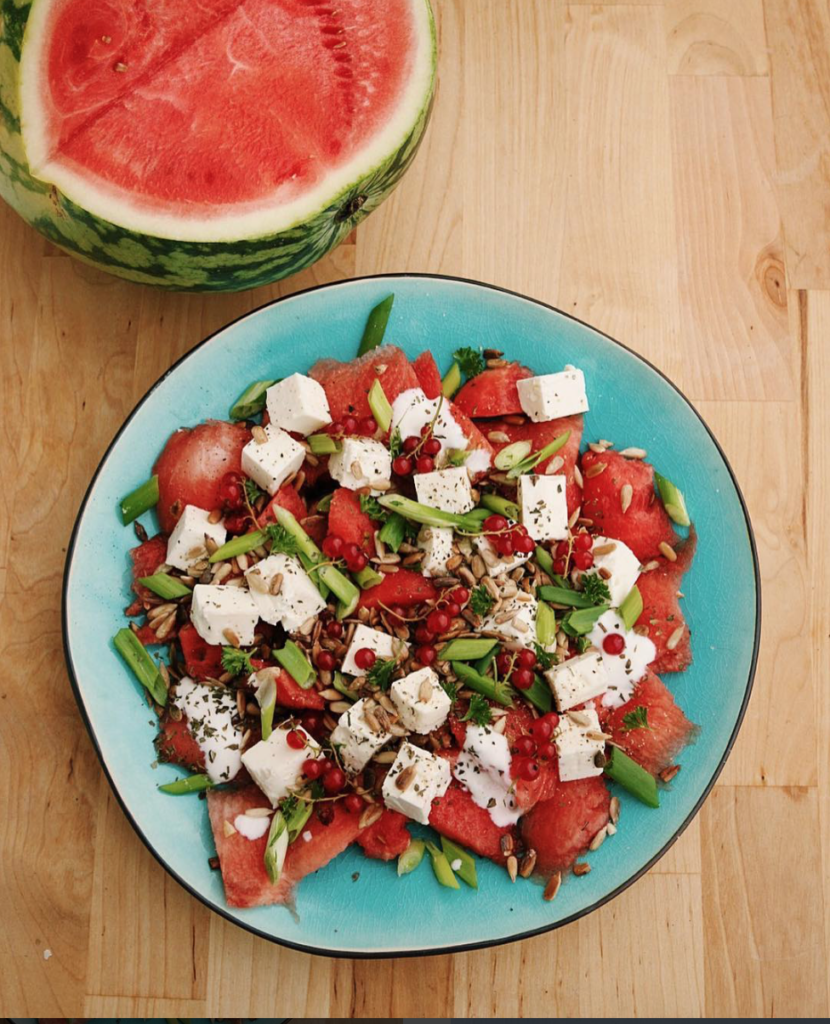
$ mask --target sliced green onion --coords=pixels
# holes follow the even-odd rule
[[[125,497],[120,504],[120,511],[123,525],[127,525],[148,510],[156,506],[159,500],[158,475],[153,476]]]
[[[116,633],[113,639],[114,646],[138,680],[149,692],[156,704],[164,706],[168,696],[164,681],[158,666],[137,637],[130,628],[123,628]]]
[[[358,350],[357,356],[361,356],[382,344],[383,339],[394,300],[394,294],[390,294],[373,308],[369,315]]]
[[[537,596],[547,601],[575,608],[582,609],[593,607],[593,603],[588,596],[582,592],[556,586],[543,585],[538,588]]]
[[[340,450],[340,447],[331,435],[323,433],[311,435],[306,439],[310,447],[313,454],[318,455],[334,454]]]
[[[212,787],[214,783],[207,774],[196,774],[181,778],[173,782],[157,786],[160,791],[170,795],[182,795],[195,792],[200,792]]]
[[[498,682],[487,676],[482,675],[464,662],[453,662],[453,668],[456,675],[463,684],[488,698],[508,707],[512,706],[513,691],[505,682]]]
[[[230,410],[230,420],[242,420],[250,418],[265,409],[267,389],[277,382],[276,380],[267,380],[253,382],[238,398]]]
[[[552,707],[552,694],[550,688],[546,682],[538,673],[534,673],[534,681],[531,687],[522,691],[521,695],[535,706],[545,713],[549,712]]]
[[[659,808],[659,794],[655,778],[641,766],[627,755],[618,747],[612,747],[608,760],[604,768],[604,773],[643,803],[653,808]]]
[[[302,551],[298,551],[297,556],[306,572],[317,588],[322,597],[327,600],[330,592],[328,586],[319,578],[315,568],[316,563],[311,559]]]
[[[487,655],[498,643],[497,639],[485,638],[479,639],[457,638],[447,643],[440,651],[438,655],[439,660],[448,661],[470,661],[479,659]]]
[[[443,527],[448,526],[471,533],[480,533],[481,523],[480,516],[475,516],[471,513],[460,514],[443,511],[396,494],[396,495],[382,495],[378,500],[382,507],[401,514],[405,518],[428,526]]]
[[[442,381],[442,392],[444,397],[449,399],[457,392],[461,385],[462,381],[462,375],[458,362],[454,362]]]
[[[344,605],[356,607],[361,592],[348,577],[333,565],[327,564],[313,570],[313,577],[318,576],[330,589]],[[280,506],[275,506],[274,511],[277,520],[297,542],[301,555],[305,555],[315,566],[324,560],[323,554],[314,542],[303,529],[291,512]]]
[[[259,686],[255,694],[256,699],[260,707],[261,729],[261,737],[264,742],[271,735],[277,694],[276,683],[273,672],[269,671],[264,681]]]
[[[508,470],[513,468],[522,461],[530,454],[532,447],[531,442],[526,440],[522,440],[508,444],[497,453],[494,459],[494,464],[497,469],[502,470]]]
[[[537,545],[534,556],[537,563],[544,573],[551,577],[554,575],[553,566],[553,560],[549,551],[540,545]]]
[[[406,521],[399,513],[393,512],[389,516],[383,525],[378,534],[379,539],[394,552],[397,553],[406,533]]]
[[[441,847],[455,873],[468,885],[474,889],[478,889],[475,860],[469,852],[442,835],[441,840]],[[453,868],[453,863],[458,860],[462,861],[460,867]]]
[[[460,885],[455,875],[445,854],[432,843],[427,841],[425,845],[430,855],[433,869],[436,878],[441,885],[450,888],[459,889]]]
[[[286,818],[286,826],[288,831],[289,843],[294,842],[299,836],[310,818],[314,805],[312,800],[304,800],[298,799]]]
[[[391,425],[393,411],[381,384],[380,380],[376,378],[373,382],[368,394],[368,403],[371,411],[378,426],[384,434],[388,431]]]
[[[139,582],[153,592],[166,600],[171,600],[190,595],[192,590],[176,578],[166,573],[157,573],[153,575],[140,578]]]
[[[279,880],[289,843],[289,833],[285,819],[281,811],[277,809],[273,816],[270,827],[264,855],[264,864],[271,883],[276,884]]]
[[[618,613],[624,624],[626,631],[631,630],[641,615],[644,607],[642,597],[638,587],[634,585],[631,590],[619,606]]]
[[[264,530],[256,530],[251,532],[234,537],[218,548],[209,558],[209,563],[228,560],[262,545],[268,536]]]
[[[497,654],[498,647],[496,646],[491,649],[488,653],[478,660],[473,663],[472,667],[480,676],[486,676],[491,665]]]
[[[353,613],[356,609],[359,602],[360,592],[356,590],[353,598],[348,601],[340,601],[337,608],[336,617],[338,621],[342,621]]]
[[[385,576],[375,571],[371,566],[367,566],[355,574],[355,578],[361,589],[365,590],[375,586],[382,582]]]
[[[538,464],[552,456],[562,448],[567,442],[572,431],[567,430],[541,449],[515,465],[508,473],[508,477],[513,478],[532,471]]]
[[[538,643],[544,648],[554,643],[557,630],[555,611],[543,600],[537,601],[536,630],[536,635]]]
[[[471,453],[470,449],[462,449],[448,448],[445,452],[448,466],[459,467],[465,464]]]
[[[359,699],[358,694],[347,686],[343,677],[339,671],[335,671],[332,684],[335,689],[350,701],[355,702]]]
[[[423,840],[413,838],[405,851],[399,855],[397,865],[397,872],[398,876],[402,876],[412,872],[419,866],[422,861],[425,850],[425,844]]]
[[[333,493],[326,495],[318,500],[316,506],[316,511],[322,513],[326,513],[330,510],[331,502],[333,497]]]
[[[500,514],[511,520],[517,521],[520,517],[520,510],[518,504],[496,494],[484,494],[481,498],[481,505],[490,512]]]
[[[303,689],[310,689],[316,678],[316,673],[301,649],[297,644],[289,639],[282,649],[273,652],[276,659]]]
[[[573,635],[584,635],[591,631],[597,621],[609,608],[609,604],[604,604],[599,606],[579,609],[568,614],[567,619],[567,624]]]
[[[683,493],[668,479],[655,471],[654,476],[655,482],[666,512],[675,523],[683,527],[689,527],[690,521]]]

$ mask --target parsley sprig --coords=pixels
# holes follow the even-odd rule
[[[605,580],[596,573],[582,575],[583,594],[595,605],[605,604],[610,602],[611,597],[609,588]]]
[[[486,364],[481,353],[470,347],[462,347],[454,352],[453,357],[467,378],[472,378],[483,372]]]
[[[495,600],[484,585],[478,585],[472,592],[470,600],[470,606],[473,612],[478,615],[483,616],[487,615]]]
[[[389,441],[389,447],[390,455],[394,458],[401,454],[403,441],[399,427],[395,427],[391,433]]]
[[[488,725],[492,719],[492,713],[490,705],[484,696],[480,694],[473,694],[470,699],[469,707],[465,715],[461,717],[461,721],[471,721],[475,724],[481,726]]]
[[[380,505],[376,498],[369,495],[361,494],[359,497],[361,510],[372,519],[381,523],[385,523],[389,516],[389,512]]]
[[[244,485],[245,493],[249,504],[253,505],[257,500],[264,493],[252,478],[245,478]]]
[[[224,671],[229,673],[233,676],[237,676],[243,673],[250,675],[254,671],[249,654],[242,650],[228,646],[223,647],[221,660]]]
[[[623,731],[632,731],[638,729],[645,729],[650,731],[651,727],[648,723],[648,708],[642,705],[638,705],[630,712],[623,716]]]
[[[265,529],[268,539],[271,543],[271,553],[283,553],[289,555],[295,555],[298,551],[298,542],[284,527],[278,524],[269,524]]]
[[[366,674],[366,682],[370,685],[375,686],[384,691],[390,687],[392,680],[392,676],[398,665],[395,659],[382,660],[378,658]]]

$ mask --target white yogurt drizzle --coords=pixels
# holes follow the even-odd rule
[[[453,770],[454,777],[468,789],[475,803],[486,810],[495,824],[500,827],[515,824],[522,812],[515,799],[510,772],[511,757],[507,737],[487,727],[468,724],[464,746]]]
[[[602,697],[602,704],[606,707],[617,707],[629,700],[637,683],[643,678],[649,665],[656,658],[656,648],[651,639],[631,631],[626,631],[624,624],[615,610],[609,610],[600,617],[588,635],[589,640],[601,653],[604,665],[608,673],[609,687]],[[618,655],[610,654],[603,649],[603,639],[613,632],[619,633],[624,637],[625,647],[622,653]]]

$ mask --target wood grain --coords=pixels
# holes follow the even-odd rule
[[[110,1016],[292,1015],[299,1018],[827,1016],[830,956],[830,557],[827,535],[830,365],[830,14],[824,0],[585,0],[439,0],[441,76],[434,118],[421,152],[395,195],[334,253],[289,282],[234,295],[176,295],[133,286],[79,265],[0,209],[0,398],[2,405],[0,528],[0,861],[0,1006],[8,1014]],[[762,569],[766,621],[755,691],[734,752],[702,812],[669,854],[624,895],[585,920],[522,943],[455,956],[376,962],[314,958],[259,941],[206,910],[169,879],[134,834],[109,791],[76,710],[63,668],[59,619],[61,565],[76,510],[101,453],[136,400],[172,362],[221,325],[278,295],[359,274],[408,270],[480,277],[561,305],[643,353],[686,389],[718,436],[740,479],[754,522]]]

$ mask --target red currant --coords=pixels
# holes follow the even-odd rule
[[[425,441],[422,449],[425,454],[429,456],[434,456],[440,453],[442,446],[440,440],[434,437],[431,437]]]
[[[543,716],[544,720],[548,721],[551,725],[552,730],[556,729],[559,723],[559,715],[554,712],[550,712]]]
[[[413,464],[411,458],[402,455],[396,457],[393,461],[392,467],[394,474],[401,476],[406,476],[411,474],[413,469]]]
[[[507,519],[503,516],[496,514],[488,516],[484,521],[483,526],[485,531],[494,532],[500,531],[506,529],[508,525]]]
[[[513,670],[510,678],[512,683],[519,689],[524,690],[528,689],[533,685],[534,679],[534,675],[531,669],[525,668],[518,668]]]
[[[328,535],[322,542],[322,550],[326,557],[333,560],[338,559],[343,554],[344,546],[344,541],[339,536],[333,535]]]
[[[355,652],[354,659],[355,664],[359,669],[368,670],[373,666],[376,660],[376,653],[370,648],[361,648]]]
[[[514,550],[519,553],[529,554],[535,550],[535,542],[529,535],[525,534],[513,540]]]
[[[359,433],[368,436],[374,436],[378,427],[377,423],[374,418],[370,416],[361,420],[359,424]]]
[[[553,730],[551,723],[545,718],[539,718],[533,722],[530,728],[530,732],[537,744],[542,744],[549,740]]]
[[[365,803],[362,797],[355,793],[350,793],[344,798],[343,802],[345,810],[349,813],[358,813],[362,811]]]
[[[334,656],[331,652],[322,649],[316,657],[316,664],[319,669],[323,671],[331,671],[335,668],[336,660]]]
[[[424,645],[417,648],[416,653],[417,660],[424,666],[429,666],[436,660],[437,654],[436,647],[429,645]]]
[[[537,749],[537,754],[541,759],[549,760],[555,757],[556,753],[556,749],[553,743],[546,742],[539,745]]]
[[[342,549],[342,555],[347,561],[356,557],[357,555],[362,553],[362,550],[358,544],[351,542],[344,545]]]
[[[305,738],[301,732],[297,730],[292,730],[287,733],[286,740],[289,747],[296,750],[302,749],[305,745]]]
[[[420,431],[420,435],[422,438],[426,437],[432,433],[432,428],[431,424],[425,424]]]
[[[328,763],[325,759],[309,758],[304,761],[302,767],[303,774],[309,779],[314,780],[320,777],[327,768]]]
[[[360,550],[356,555],[346,560],[348,569],[352,572],[359,572],[363,570],[368,563],[368,557]]]
[[[244,504],[244,493],[241,476],[234,472],[228,472],[221,479],[217,495],[219,503],[229,510],[236,510],[242,508]]]
[[[575,551],[572,556],[573,563],[576,568],[584,571],[592,567],[594,563],[594,559],[593,554],[589,551]]]
[[[516,753],[522,756],[530,756],[536,752],[537,747],[536,743],[532,737],[528,735],[522,735],[517,738],[514,744],[514,749]]]
[[[535,666],[537,661],[536,654],[530,648],[525,648],[517,653],[517,662],[520,667],[533,669]]]
[[[435,633],[425,626],[423,625],[417,627],[415,634],[415,640],[420,644],[430,644],[435,638]]]
[[[396,619],[401,622],[406,618],[407,610],[401,604],[394,604],[390,606],[390,617]]]
[[[343,423],[339,421],[335,421],[328,425],[326,429],[328,434],[335,436],[343,434]]]
[[[402,448],[405,453],[410,454],[414,452],[418,447],[420,443],[420,438],[410,434],[403,442]]]
[[[348,435],[354,434],[357,432],[358,422],[354,416],[345,416],[342,424],[343,428],[343,432]]]
[[[322,803],[317,806],[316,813],[318,819],[323,826],[328,826],[333,822],[335,814],[333,803]]]
[[[567,570],[567,563],[565,558],[556,558],[553,562],[554,573],[561,576],[564,576]]]
[[[302,724],[306,731],[313,736],[319,735],[323,727],[322,714],[316,711],[306,711],[302,717]]]
[[[248,518],[246,514],[242,513],[238,513],[225,516],[224,525],[228,534],[240,534],[246,531],[248,523]]]
[[[576,535],[573,542],[576,550],[583,551],[587,551],[591,550],[593,543],[593,537],[585,531]]]
[[[331,767],[325,773],[322,778],[323,787],[326,792],[332,794],[339,792],[345,784],[346,779],[343,771],[338,767]]]
[[[612,632],[607,635],[603,640],[602,645],[604,651],[611,655],[619,655],[625,650],[625,639],[620,633]]]
[[[525,781],[534,781],[539,776],[540,768],[537,762],[529,760],[522,766],[520,777]]]
[[[508,535],[503,535],[495,539],[495,546],[498,553],[505,557],[513,556],[512,555],[514,551],[513,539]]]
[[[496,656],[496,664],[499,674],[503,677],[507,675],[511,670],[513,662],[512,656],[507,652],[502,652]]]
[[[438,609],[434,609],[427,617],[426,622],[427,628],[437,635],[443,632],[450,626],[450,617],[445,611]]]
[[[335,639],[339,638],[343,635],[344,629],[342,623],[336,620],[333,620],[326,624],[325,630],[327,635]]]
[[[564,540],[559,542],[556,546],[555,553],[556,557],[561,558],[567,558],[569,551],[569,545],[568,541]]]
[[[464,606],[468,601],[470,597],[470,591],[464,587],[455,587],[450,593],[450,599],[460,606]]]
[[[460,613],[461,610],[459,604],[451,600],[445,607],[446,612],[453,618],[457,617]]]
[[[428,473],[433,471],[435,467],[434,459],[428,455],[422,455],[417,458],[416,466],[418,473]]]

